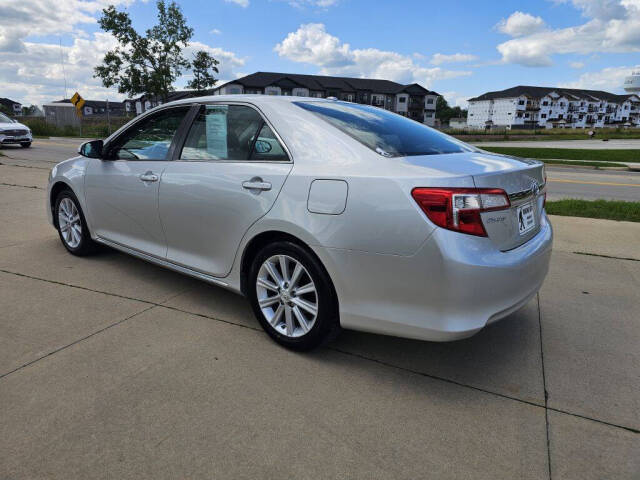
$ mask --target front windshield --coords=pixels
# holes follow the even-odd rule
[[[475,152],[477,149],[416,121],[377,107],[336,101],[310,101],[294,103],[300,107],[316,114],[329,123],[383,156],[390,157],[441,154],[468,152]]]
[[[11,118],[4,114],[0,113],[0,123],[13,123],[13,121]]]

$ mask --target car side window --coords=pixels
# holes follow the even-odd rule
[[[189,106],[166,109],[151,115],[131,127],[116,139],[116,143],[109,149],[109,156],[116,159],[133,160],[167,160],[168,152],[174,137],[183,119],[191,107]]]
[[[243,161],[260,158],[253,155],[258,134],[262,134],[264,122],[260,114],[253,108],[241,105],[216,105],[203,105],[188,134],[180,156],[180,160],[197,161],[226,160]],[[257,148],[263,148],[264,152],[271,147],[260,144]]]
[[[286,153],[271,128],[265,123],[264,123],[254,144],[250,159],[253,160],[281,161],[287,161],[288,157]]]

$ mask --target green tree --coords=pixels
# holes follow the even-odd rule
[[[157,24],[145,31],[143,35],[136,31],[128,13],[117,11],[113,5],[104,9],[98,23],[103,30],[112,33],[118,42],[118,47],[106,53],[101,65],[95,67],[95,77],[99,77],[106,88],[117,86],[119,92],[131,96],[145,94],[158,97],[166,102],[170,91],[174,90],[173,83],[184,71],[191,68],[191,63],[183,56],[182,51],[187,46],[195,31],[188,25],[180,7],[173,1],[167,4],[164,0],[159,0],[155,3],[157,7]]]
[[[458,106],[451,108],[445,98],[441,96],[438,96],[436,104],[436,118],[440,119],[443,124],[448,124],[451,118],[459,118],[457,117],[466,118],[467,116],[467,110],[463,109]]]
[[[8,116],[13,117],[14,113],[11,109],[6,106],[2,104],[0,104],[0,113],[3,113]]]
[[[198,51],[195,55],[192,64],[192,70],[194,78],[187,84],[187,87],[195,90],[201,92],[215,85],[217,80],[214,76],[214,74],[219,72],[217,66],[220,63],[206,51]]]

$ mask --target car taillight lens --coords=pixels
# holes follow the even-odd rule
[[[438,226],[451,230],[479,236],[487,236],[480,214],[483,212],[506,209],[510,207],[510,201],[505,191],[501,189],[453,188],[435,188],[420,187],[412,189],[412,196],[431,221]]]

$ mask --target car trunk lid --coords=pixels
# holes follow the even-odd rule
[[[490,240],[502,251],[513,249],[525,243],[537,234],[540,229],[544,200],[545,177],[544,164],[540,162],[479,151],[468,153],[441,155],[429,155],[404,158],[409,164],[435,170],[447,176],[470,175],[476,187],[486,189],[502,189],[507,193],[511,204],[509,208],[481,213],[483,224]],[[430,186],[446,187],[450,185],[435,185],[438,180],[436,176]]]

